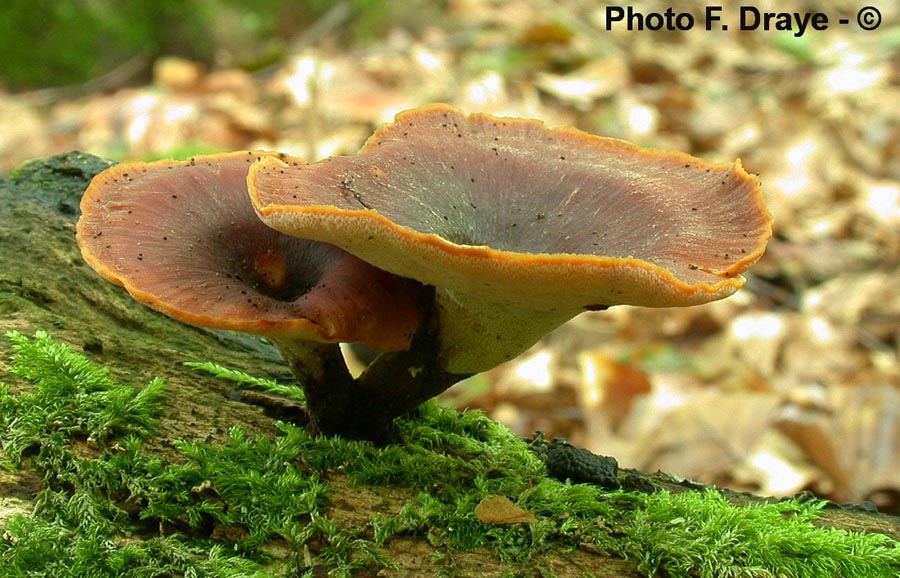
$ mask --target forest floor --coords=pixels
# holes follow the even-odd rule
[[[77,149],[113,159],[144,159],[237,149],[273,149],[313,159],[356,152],[375,128],[401,110],[431,102],[447,102],[465,110],[533,118],[659,148],[675,149],[720,162],[740,158],[747,171],[759,174],[777,228],[765,257],[752,268],[747,286],[732,298],[701,307],[665,311],[623,307],[579,316],[519,359],[453,388],[441,400],[452,407],[477,407],[525,437],[537,430],[618,458],[623,467],[674,472],[691,479],[767,495],[791,495],[804,489],[840,502],[872,500],[885,512],[900,512],[900,213],[900,13],[895,3],[882,2],[883,23],[875,30],[833,26],[826,31],[709,31],[700,26],[684,32],[608,30],[603,8],[589,2],[451,1],[439,24],[396,28],[384,38],[347,50],[325,30],[299,37],[293,55],[277,66],[253,73],[170,58],[154,62],[149,83],[122,82],[115,74],[89,86],[0,95],[0,172],[12,171],[29,159]],[[834,3],[832,18],[855,16],[855,6]],[[678,5],[699,16],[704,6],[696,2]]]

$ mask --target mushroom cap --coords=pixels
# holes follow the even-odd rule
[[[539,121],[466,114],[448,105],[432,105],[398,114],[394,122],[377,130],[357,156],[337,157],[306,165],[269,157],[254,164],[248,178],[251,200],[263,221],[290,235],[330,242],[387,271],[443,288],[469,302],[508,303],[544,311],[581,310],[624,304],[659,307],[693,305],[727,297],[746,282],[741,273],[762,256],[773,227],[757,178],[745,172],[739,161],[717,165],[683,153],[644,149],[620,140],[593,136],[572,128],[547,128]]]
[[[131,162],[117,165],[96,176],[82,198],[76,238],[86,262],[105,278],[120,285],[141,303],[191,325],[248,332],[273,337],[294,337],[328,342],[360,341],[377,350],[405,350],[424,316],[425,288],[417,282],[386,273],[332,245],[283,235],[259,221],[247,195],[246,178],[251,163],[260,159],[277,157],[272,153],[242,152],[196,157],[188,161]]]

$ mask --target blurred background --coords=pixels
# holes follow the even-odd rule
[[[151,159],[248,148],[274,149],[313,159],[356,152],[375,128],[401,110],[439,100],[472,111],[535,118],[653,147],[682,150],[718,162],[740,158],[747,169],[760,175],[777,227],[767,255],[752,269],[746,288],[727,300],[696,308],[657,310],[623,307],[579,316],[517,360],[452,388],[441,400],[452,407],[478,407],[526,437],[539,430],[617,458],[624,467],[667,471],[699,481],[780,496],[808,490],[841,502],[871,500],[885,511],[900,512],[900,33],[900,5],[894,0],[812,2],[744,1],[761,11],[822,11],[829,17],[829,30],[738,30],[738,12],[726,2],[720,14],[729,31],[704,29],[704,2],[678,2],[677,10],[695,17],[693,30],[628,30],[624,23],[607,23],[608,6],[630,7],[641,14],[666,11],[666,2],[598,2],[591,0],[465,0],[385,2],[374,0],[199,0],[118,2],[111,0],[5,0],[0,9],[0,175],[30,159],[76,149],[115,159]],[[865,5],[878,8],[882,23],[873,30],[862,30],[856,16]]]

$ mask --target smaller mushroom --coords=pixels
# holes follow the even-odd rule
[[[547,128],[539,121],[466,114],[447,105],[433,105],[400,113],[393,122],[379,129],[356,156],[337,157],[310,164],[291,164],[271,156],[252,166],[247,180],[254,207],[267,224],[287,234],[332,243],[382,269],[435,287],[436,319],[429,323],[435,329],[408,350],[377,360],[363,376],[364,389],[407,363],[412,375],[424,375],[419,397],[430,396],[462,377],[491,368],[519,354],[557,326],[581,312],[622,304],[661,307],[697,305],[729,296],[746,282],[741,273],[762,256],[773,227],[757,178],[746,173],[740,163],[715,164],[681,153],[644,149],[619,140],[594,136],[571,128]],[[435,359],[428,364],[419,351],[433,352]]]
[[[246,179],[251,162],[276,156],[270,153],[248,152],[197,157],[187,161],[119,164],[96,176],[83,196],[76,238],[86,262],[105,278],[124,287],[138,301],[169,316],[195,326],[241,331],[266,336],[278,347],[307,394],[307,404],[314,429],[328,433],[347,431],[355,411],[368,411],[354,407],[353,384],[337,342],[360,342],[380,352],[407,349],[425,314],[427,289],[417,282],[386,273],[332,245],[288,236],[264,225],[253,210],[246,189]]]

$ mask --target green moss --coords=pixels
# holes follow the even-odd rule
[[[273,394],[280,395],[300,401],[303,401],[304,397],[303,389],[296,385],[292,385],[282,384],[274,380],[252,376],[244,372],[225,367],[215,363],[209,362],[186,362],[185,365],[192,368],[201,370],[221,378],[243,385],[252,386]]]
[[[882,535],[864,535],[815,526],[820,503],[792,501],[749,507],[735,507],[716,493],[655,494],[605,493],[593,486],[552,481],[525,442],[479,412],[456,413],[428,403],[398,426],[405,443],[378,448],[367,442],[311,436],[296,426],[280,422],[278,436],[253,436],[233,427],[225,444],[174,442],[179,454],[171,460],[154,459],[143,447],[154,434],[164,388],[157,379],[141,390],[113,382],[108,373],[40,332],[32,339],[10,332],[14,350],[11,375],[23,382],[0,390],[0,441],[6,468],[38,471],[44,480],[32,513],[3,520],[0,563],[3,576],[296,576],[315,564],[330,564],[332,576],[349,576],[354,569],[392,566],[382,547],[400,533],[425,537],[436,549],[439,564],[451,564],[452,552],[486,546],[504,561],[531,564],[550,549],[576,548],[584,543],[634,561],[643,573],[680,577],[776,576],[793,577],[863,577],[896,575],[900,569],[900,547]],[[411,499],[364,522],[342,524],[330,515],[337,477],[357,486],[401,488]],[[506,496],[538,518],[531,524],[493,525],[481,522],[474,513],[480,500],[495,495]],[[195,364],[198,368],[252,386],[290,394],[294,389],[210,364]]]
[[[123,62],[128,58],[145,51],[152,40],[151,20],[142,1],[139,6],[126,5],[120,10],[111,10],[110,2],[88,3],[71,0],[11,0],[0,5],[0,53],[4,54],[3,63],[0,67],[0,77],[5,85],[16,88],[69,84],[85,80]]]
[[[841,530],[818,527],[814,523],[824,502],[789,500],[770,504],[735,507],[714,490],[703,493],[693,492],[678,495],[660,493],[647,497],[644,506],[630,517],[623,553],[628,557],[639,561],[640,569],[650,575],[663,569],[668,576],[709,578],[791,576],[818,578],[858,576],[895,576],[900,568],[900,550],[885,535],[849,533]]]
[[[6,88],[23,89],[77,84],[102,75],[138,56],[149,62],[161,55],[176,55],[213,65],[223,55],[235,65],[251,70],[262,68],[285,56],[290,43],[333,10],[340,16],[324,32],[330,37],[339,38],[342,44],[365,44],[384,35],[391,28],[416,28],[433,21],[441,12],[429,2],[385,2],[381,0],[350,0],[340,3],[329,0],[159,0],[133,0],[129,3],[106,0],[3,0],[0,7],[0,81]]]
[[[62,452],[75,436],[92,443],[101,443],[109,437],[133,434],[145,436],[153,432],[156,425],[156,415],[161,411],[164,383],[156,378],[140,391],[129,386],[115,383],[110,377],[108,370],[94,366],[87,359],[56,343],[45,333],[39,332],[33,341],[18,333],[13,332],[6,334],[14,349],[12,372],[33,384],[35,389],[15,397],[0,387],[0,431],[4,431],[3,448],[5,461],[18,462],[25,451],[35,447],[46,453]],[[53,465],[40,463],[46,467]]]

